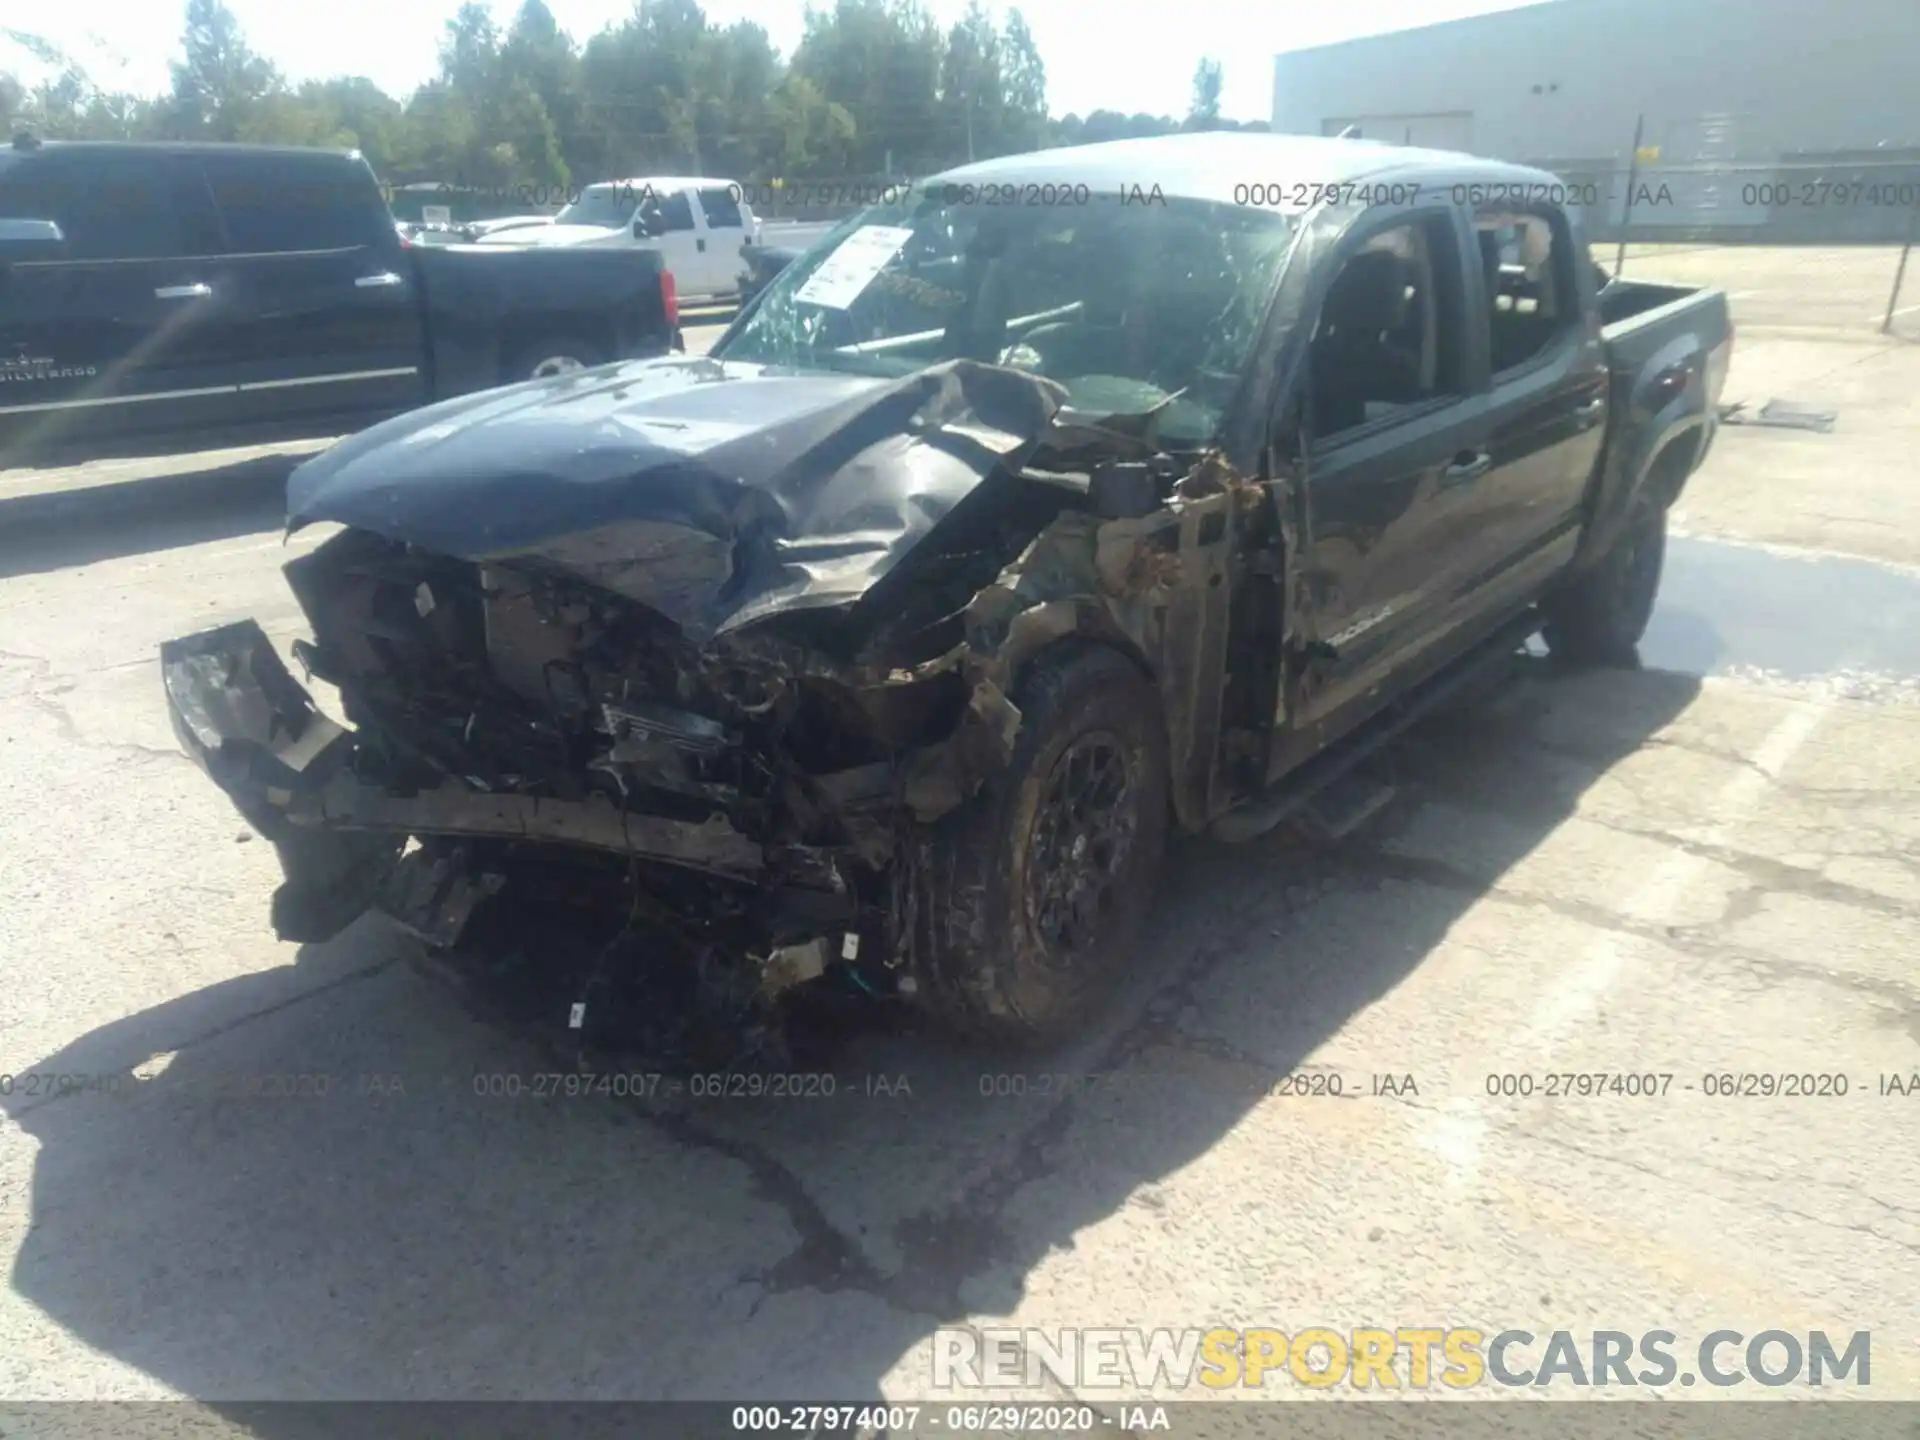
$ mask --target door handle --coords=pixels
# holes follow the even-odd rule
[[[384,272],[378,274],[359,277],[354,282],[357,288],[374,288],[398,286],[404,284],[402,277],[392,272]]]
[[[1463,451],[1442,471],[1442,487],[1470,482],[1486,474],[1492,467],[1492,457],[1487,451]]]
[[[1577,407],[1574,413],[1576,420],[1582,428],[1589,428],[1600,421],[1605,409],[1605,398],[1596,398]]]
[[[211,287],[204,283],[194,283],[185,285],[158,287],[154,293],[156,298],[167,299],[209,298],[212,293]]]
[[[706,241],[704,237],[696,239],[696,245],[697,251],[704,253],[706,249]]]

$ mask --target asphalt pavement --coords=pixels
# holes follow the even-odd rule
[[[177,748],[161,701],[155,647],[169,636],[254,615],[283,646],[302,628],[278,567],[320,537],[280,538],[277,489],[298,453],[202,457],[251,477],[137,521],[97,504],[48,527],[8,527],[6,499],[139,479],[115,467],[0,475],[0,1076],[0,1400],[99,1398],[934,1398],[933,1335],[942,1325],[1565,1329],[1873,1332],[1872,1394],[1920,1399],[1920,1098],[1885,1088],[1920,1071],[1920,652],[1920,525],[1909,477],[1920,414],[1920,352],[1892,345],[1777,341],[1742,348],[1728,395],[1828,400],[1843,411],[1834,435],[1727,429],[1685,498],[1642,668],[1567,675],[1530,660],[1499,691],[1417,729],[1387,757],[1394,802],[1340,843],[1289,831],[1246,846],[1178,843],[1127,994],[1067,1053],[1012,1062],[896,1030],[853,1034],[833,1059],[833,1093],[781,1099],[535,1097],[533,1077],[554,1071],[553,1015],[509,1020],[427,970],[373,918],[325,945],[281,945],[267,926],[276,859]],[[1648,1089],[1548,1092],[1552,1074],[1655,1076]],[[1794,1097],[1720,1076],[1824,1076]],[[1277,1371],[1272,1394],[1318,1395]]]

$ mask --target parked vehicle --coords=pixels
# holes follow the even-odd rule
[[[705,357],[637,363],[448,403],[377,427],[301,467],[289,485],[291,523],[348,527],[286,570],[315,635],[296,655],[341,692],[350,729],[321,716],[251,621],[164,646],[164,682],[179,739],[282,855],[274,922],[289,939],[323,939],[376,903],[435,945],[455,945],[469,915],[568,896],[573,913],[650,917],[607,947],[602,963],[683,974],[728,1015],[830,974],[921,1007],[961,1032],[996,1041],[1046,1039],[1077,1025],[1112,988],[1149,904],[1170,828],[1244,839],[1274,826],[1386,737],[1541,629],[1555,653],[1579,664],[1629,660],[1656,600],[1669,509],[1711,445],[1733,334],[1718,291],[1597,281],[1577,219],[1550,201],[1552,177],[1513,165],[1372,143],[1242,134],[1192,134],[998,159],[940,176],[787,266]],[[1103,199],[1082,206],[989,203],[1079,187]]]
[[[742,268],[738,280],[738,293],[740,304],[744,306],[757,296],[776,275],[804,253],[804,247],[781,245],[759,245],[749,243],[742,248]]]
[[[550,226],[555,223],[557,217],[549,215],[515,215],[469,222],[459,227],[468,241],[477,241],[489,236]]]
[[[552,223],[554,214],[565,204],[567,193],[563,187],[527,184],[510,194],[498,188],[484,188],[437,181],[382,186],[382,196],[396,219],[432,229],[457,231],[469,237],[516,226]]]
[[[284,147],[23,141],[0,152],[0,219],[38,222],[39,239],[0,237],[0,467],[40,454],[76,458],[113,451],[237,443],[252,436],[334,435],[431,401],[542,374],[629,357],[666,354],[678,342],[677,297],[657,254],[509,251],[416,245],[389,214],[366,162],[358,154]]]
[[[643,177],[590,185],[549,224],[535,229],[517,227],[480,236],[481,244],[574,248],[635,248],[657,251],[675,278],[682,299],[725,299],[737,295],[742,247],[757,236],[758,223],[737,182],[705,177]]]

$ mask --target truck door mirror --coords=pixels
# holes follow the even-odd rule
[[[0,265],[36,261],[60,260],[67,256],[67,241],[59,224],[51,219],[0,218]]]
[[[644,210],[636,212],[632,222],[632,234],[636,239],[657,238],[663,231],[662,218],[657,211]]]

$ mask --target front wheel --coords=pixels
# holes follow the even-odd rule
[[[1156,690],[1135,665],[1111,649],[1079,649],[1041,657],[1027,673],[1013,698],[1023,717],[1013,756],[972,801],[937,825],[922,868],[917,956],[923,1006],[951,1031],[992,1044],[1027,1045],[1057,1040],[1085,1019],[1118,982],[1152,899],[1168,828],[1168,750]]]
[[[1643,492],[1635,501],[1624,533],[1603,560],[1546,603],[1545,639],[1553,655],[1580,665],[1630,665],[1651,618],[1663,570],[1668,510],[1653,494]]]

